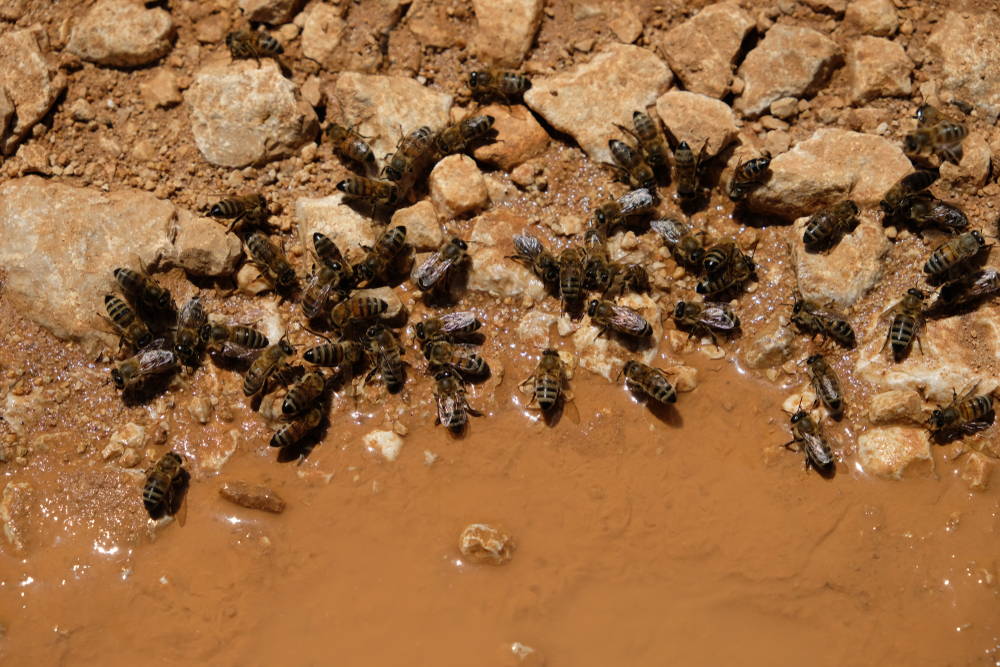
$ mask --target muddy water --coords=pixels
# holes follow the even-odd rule
[[[939,449],[936,477],[893,483],[870,480],[843,463],[831,481],[803,471],[801,456],[775,448],[788,438],[778,392],[720,363],[690,356],[701,368],[699,388],[680,397],[676,411],[655,414],[619,389],[579,371],[574,383],[580,424],[565,417],[554,430],[534,422],[516,406],[512,379],[501,384],[495,413],[476,421],[467,439],[454,440],[425,421],[413,421],[398,462],[387,463],[361,448],[359,435],[369,429],[345,419],[303,465],[277,464],[261,438],[246,441],[220,475],[198,474],[187,497],[186,519],[153,532],[139,520],[138,485],[109,474],[102,487],[98,468],[86,471],[94,498],[75,498],[66,465],[38,466],[34,476],[3,470],[6,479],[28,479],[50,493],[32,538],[37,546],[24,560],[5,555],[0,563],[0,619],[7,628],[1,651],[7,664],[66,664],[195,661],[200,664],[515,665],[508,648],[516,640],[544,652],[548,665],[777,664],[993,664],[1000,638],[996,576],[1000,509],[996,492],[971,496]],[[518,542],[513,560],[501,568],[464,563],[456,545],[458,533],[470,521],[502,524]],[[216,495],[224,478],[268,484],[287,500],[290,508],[279,517],[235,507]],[[177,435],[176,446],[196,448],[225,429],[213,426]],[[113,507],[105,518],[85,514],[94,503]],[[439,457],[428,466],[425,449]]]

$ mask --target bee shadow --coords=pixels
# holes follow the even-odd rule
[[[167,373],[153,377],[145,381],[142,386],[134,389],[126,390],[122,392],[122,401],[129,408],[147,405],[161,395],[165,394],[170,383],[176,373]]]
[[[298,441],[286,447],[279,448],[276,457],[276,463],[287,463],[295,461],[300,465],[310,456],[312,452],[324,439],[330,425],[327,408],[324,403],[323,412],[323,418],[317,426]]]
[[[986,416],[978,420],[956,427],[944,429],[932,432],[931,437],[935,444],[944,446],[952,443],[967,436],[975,434],[988,428],[995,422],[995,413],[991,413]]]
[[[659,421],[664,424],[674,428],[679,428],[683,426],[684,422],[683,418],[679,410],[672,404],[664,404],[630,388],[628,390],[633,399],[646,408],[649,413]]]

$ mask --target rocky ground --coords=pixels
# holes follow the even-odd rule
[[[890,477],[926,469],[932,447],[923,423],[930,408],[977,381],[982,392],[995,389],[1000,345],[996,305],[928,322],[919,351],[897,364],[880,351],[888,323],[880,315],[910,287],[924,285],[920,267],[941,237],[886,225],[877,201],[912,166],[900,148],[919,104],[931,103],[962,119],[970,129],[960,164],[944,163],[933,193],[964,208],[974,228],[997,235],[995,160],[1000,159],[1000,49],[995,40],[1000,21],[992,3],[814,0],[743,3],[472,1],[181,0],[163,4],[119,0],[73,3],[0,2],[0,225],[4,296],[13,308],[1,399],[5,466],[30,466],[52,432],[85,430],[77,455],[137,467],[160,455],[162,413],[175,407],[175,398],[160,398],[152,410],[124,410],[110,389],[91,398],[86,387],[105,379],[117,342],[98,315],[116,266],[149,266],[182,302],[200,290],[211,313],[257,322],[274,339],[287,331],[297,345],[317,340],[303,329],[296,305],[267,294],[236,236],[204,213],[219,196],[259,190],[269,201],[275,233],[303,277],[311,266],[308,239],[322,230],[356,261],[384,222],[405,225],[419,258],[455,234],[469,240],[472,264],[465,301],[530,354],[553,342],[580,368],[613,380],[632,352],[596,334],[588,319],[570,320],[527,269],[509,260],[512,234],[529,231],[557,249],[579,239],[594,207],[626,190],[601,163],[610,160],[607,143],[639,108],[653,111],[676,138],[705,148],[709,199],[693,210],[680,207],[672,184],[661,188],[657,215],[685,218],[714,238],[735,237],[743,249],[755,248],[759,280],[733,304],[744,322],[742,335],[718,351],[707,341],[689,341],[667,317],[678,299],[692,297],[696,279],[677,266],[657,234],[641,227],[613,236],[611,256],[645,264],[656,287],[650,296],[630,297],[665,341],[663,365],[696,386],[685,355],[727,356],[744,369],[789,389],[786,411],[795,409],[809,383],[800,361],[820,347],[787,326],[793,290],[842,310],[859,334],[856,351],[827,350],[846,387],[847,419],[829,427],[841,456],[856,459],[869,474]],[[496,117],[497,141],[440,161],[399,210],[374,222],[333,187],[349,172],[320,134],[328,120],[357,127],[382,159],[404,134],[423,124],[438,129],[475,111]],[[801,218],[849,196],[861,206],[861,224],[827,255],[804,252]],[[492,65],[517,69],[533,78],[523,103],[479,106],[465,84],[470,70]],[[197,422],[238,403],[238,379],[211,370],[177,394]],[[738,161],[766,152],[773,156],[771,179],[737,211],[722,191]],[[223,40],[249,20],[285,45],[280,60],[232,60]],[[400,419],[431,419],[430,391],[414,392],[414,406],[389,405],[378,387],[366,387],[375,422],[402,439]],[[990,430],[950,446],[964,452],[970,487],[984,489],[1000,445]],[[417,318],[426,308],[405,284],[394,297]],[[236,446],[224,444],[195,466],[216,471]],[[504,378],[503,341],[486,346],[498,383]],[[3,493],[11,507],[22,493],[13,481]],[[63,417],[85,395],[88,414]],[[399,445],[375,437],[387,459]],[[405,333],[411,361],[420,354]]]

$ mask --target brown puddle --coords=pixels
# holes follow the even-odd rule
[[[52,450],[38,473],[5,467],[2,481],[29,481],[44,497],[27,559],[3,555],[0,619],[7,628],[1,655],[12,664],[123,664],[150,659],[218,664],[516,664],[509,646],[518,641],[543,652],[549,665],[772,664],[993,664],[999,643],[996,545],[1000,523],[996,490],[972,497],[938,448],[935,478],[880,483],[842,463],[831,481],[803,470],[801,456],[773,449],[789,438],[777,390],[695,353],[686,360],[700,367],[700,384],[664,416],[656,416],[621,390],[579,371],[574,386],[581,423],[565,418],[553,429],[532,421],[513,404],[511,379],[500,384],[496,413],[475,421],[466,439],[451,439],[428,418],[412,420],[398,461],[389,464],[361,447],[358,424],[335,424],[304,465],[275,463],[259,427],[252,426],[220,476],[197,471],[188,495],[186,521],[149,531],[138,499],[141,480],[96,467],[76,473]],[[473,521],[502,525],[518,544],[512,561],[500,567],[462,563],[456,538]],[[279,517],[237,507],[217,496],[225,478],[267,484],[289,502]],[[224,440],[231,425],[174,425],[172,447],[196,457],[203,442]],[[506,368],[511,377],[525,377],[532,361],[522,360],[523,368]],[[428,466],[425,449],[439,457]]]

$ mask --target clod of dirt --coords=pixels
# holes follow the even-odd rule
[[[389,461],[395,461],[398,457],[404,443],[402,437],[393,431],[376,430],[370,432],[364,436],[363,440],[365,447],[372,451],[376,451],[385,459]]]
[[[437,210],[443,217],[451,218],[482,209],[488,204],[489,200],[483,175],[472,159],[465,155],[449,155],[436,164],[430,173],[428,180],[431,197]]]
[[[495,120],[493,127],[496,133],[496,140],[476,147],[473,154],[477,161],[496,166],[503,170],[510,170],[527,161],[544,153],[549,144],[549,137],[547,133],[524,106],[520,105],[511,106],[491,105],[480,109],[477,113],[493,116]]]
[[[177,218],[177,231],[174,244],[173,262],[194,276],[220,277],[233,275],[243,254],[240,240],[235,234],[227,233],[225,226],[218,222],[205,217],[195,215],[185,210],[179,210]]]
[[[230,481],[222,484],[219,489],[220,495],[227,500],[243,507],[277,513],[282,513],[286,507],[286,502],[274,491],[266,486],[258,485],[251,485],[242,481]]]
[[[326,65],[337,52],[340,47],[346,24],[342,17],[347,5],[340,7],[323,3],[315,3],[306,11],[302,32],[301,42],[303,55],[322,64]]]
[[[847,71],[850,82],[852,98],[858,102],[884,97],[901,97],[909,96],[911,92],[911,75],[914,65],[900,44],[886,39],[868,36],[862,36],[853,42],[848,50],[847,61]]]
[[[891,36],[899,26],[899,17],[892,0],[855,0],[848,5],[845,14],[845,24],[853,27],[865,34],[880,36]]]
[[[994,124],[1000,112],[1000,43],[995,39],[1000,30],[1000,18],[994,10],[970,14],[949,10],[935,27],[927,41],[927,49],[930,56],[941,65],[940,89],[982,110],[987,123]]]
[[[515,545],[510,535],[501,529],[482,523],[469,524],[462,532],[459,541],[459,551],[472,562],[497,565],[501,565],[509,561],[512,557]]]
[[[931,455],[929,437],[925,429],[916,427],[890,426],[873,428],[858,437],[857,446],[857,455],[862,467],[868,474],[891,479],[900,479],[904,473],[930,474],[933,470],[933,459]]]
[[[4,487],[3,492],[0,496],[0,519],[6,539],[15,553],[24,554],[30,546],[30,540],[29,535],[36,503],[34,488],[27,482],[10,482]]]
[[[970,490],[982,492],[987,490],[996,465],[996,459],[977,452],[971,452],[966,455],[966,459],[963,467],[961,475]]]
[[[661,51],[665,55],[672,70],[683,83],[686,90],[720,99],[730,91],[733,80],[733,67],[744,39],[754,27],[754,20],[734,2],[721,2],[704,8],[688,20],[667,32],[661,42]]]
[[[249,21],[261,22],[273,25],[280,25],[291,20],[305,2],[301,0],[239,0],[239,6],[243,13]]]
[[[473,0],[477,30],[471,46],[482,60],[504,67],[519,67],[537,34],[542,18],[543,0]]]
[[[391,218],[391,226],[404,226],[407,230],[407,243],[414,247],[414,251],[424,251],[437,250],[443,242],[444,238],[442,226],[434,206],[430,201],[424,200],[412,206],[397,210]]]
[[[876,394],[869,399],[868,410],[869,420],[874,424],[882,424],[906,422],[922,423],[922,401],[920,395],[915,390],[891,390]]]

